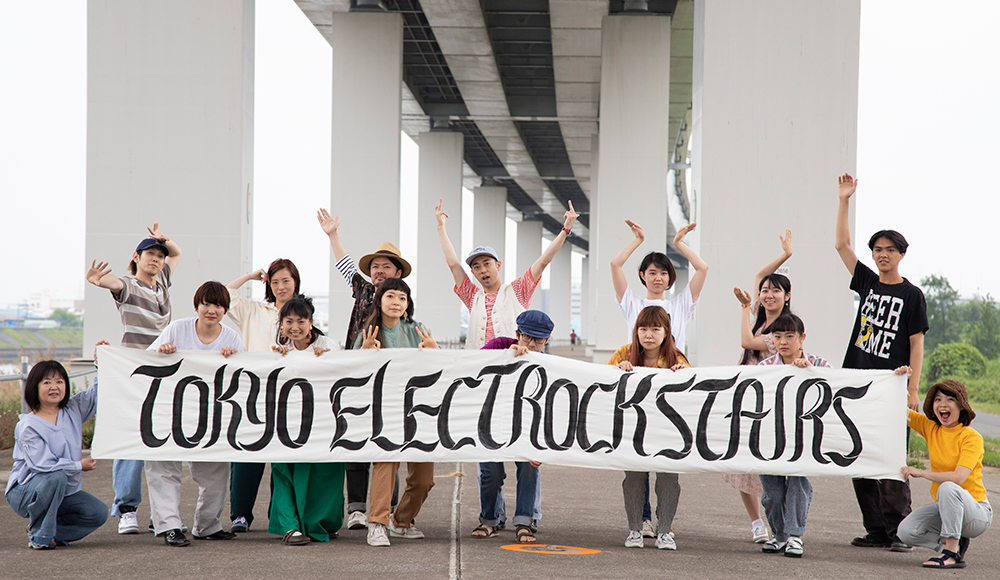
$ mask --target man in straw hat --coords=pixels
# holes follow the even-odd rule
[[[391,243],[384,242],[373,252],[362,256],[356,266],[339,239],[339,216],[332,217],[325,208],[316,212],[319,224],[328,236],[337,261],[336,266],[352,289],[355,300],[344,345],[345,350],[352,348],[373,303],[377,285],[389,278],[405,278],[411,273],[411,265],[401,257],[399,249]],[[361,529],[367,526],[367,498],[370,463],[346,463],[348,529]],[[366,280],[361,274],[367,275],[372,281]]]

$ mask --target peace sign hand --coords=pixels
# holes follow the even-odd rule
[[[147,227],[150,237],[156,239],[157,241],[164,242],[170,241],[170,238],[168,237],[160,231],[158,226],[158,222],[154,222],[152,228]]]
[[[434,339],[430,330],[422,326],[418,326],[417,329],[418,334],[422,339],[418,346],[421,351],[426,347],[427,348],[438,349],[439,347]]]
[[[361,348],[364,349],[371,349],[380,350],[381,344],[377,338],[379,330],[379,326],[369,326],[368,328],[363,330],[363,340]]]

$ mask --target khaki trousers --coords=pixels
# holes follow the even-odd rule
[[[418,463],[408,462],[407,469],[406,486],[395,510],[394,525],[401,527],[412,527],[416,517],[434,484],[434,463]],[[386,463],[373,463],[371,472],[368,522],[388,525],[397,469],[400,464],[396,461]]]

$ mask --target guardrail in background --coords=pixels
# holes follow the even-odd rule
[[[24,400],[24,391],[29,370],[29,356],[21,356],[21,373],[9,375],[0,375],[0,382],[17,380],[21,382],[21,410],[22,414],[30,412]],[[91,374],[98,372],[96,366],[95,367],[69,372],[68,375],[70,379]]]

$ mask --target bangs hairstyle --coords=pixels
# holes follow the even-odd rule
[[[677,364],[683,355],[675,346],[672,334],[670,317],[661,306],[647,306],[638,314],[633,331],[633,338],[628,359],[633,366],[643,366],[643,348],[640,342],[638,332],[640,327],[662,327],[665,331],[665,337],[657,356],[665,360],[667,369]]]
[[[293,262],[287,259],[276,259],[270,265],[267,271],[268,282],[265,286],[265,301],[272,303],[276,303],[276,298],[271,290],[270,283],[271,278],[284,268],[288,270],[295,283],[293,295],[298,295],[300,292],[300,277],[299,272]]]
[[[29,372],[26,381],[24,393],[24,398],[25,402],[31,411],[39,411],[41,404],[39,394],[39,386],[42,380],[50,375],[57,375],[63,379],[65,386],[65,391],[62,399],[59,404],[59,408],[64,408],[68,403],[70,396],[70,384],[68,374],[62,364],[57,361],[51,360],[45,360],[34,365]]]
[[[193,302],[196,311],[201,304],[210,304],[222,307],[228,312],[230,305],[230,295],[228,290],[224,285],[217,281],[208,281],[201,285],[194,294]]]
[[[785,292],[786,296],[791,293],[791,284],[789,278],[781,274],[773,273],[762,278],[758,286],[758,292],[757,299],[759,302],[759,294],[765,283],[769,283],[773,287],[779,287]],[[756,336],[758,330],[761,329],[766,321],[766,312],[762,305],[758,305],[756,317],[751,330],[752,334]],[[755,350],[745,349],[739,363],[741,365],[746,365],[751,364],[750,360],[762,360],[761,351]],[[790,298],[788,298],[783,306],[782,311],[779,316],[787,313],[791,313]],[[763,335],[770,331],[762,331]]]
[[[277,345],[286,345],[292,342],[282,334],[282,326],[284,319],[289,316],[294,315],[307,320],[312,324],[315,308],[311,298],[303,295],[296,294],[283,305],[279,313],[279,326],[276,338]],[[314,343],[318,337],[325,334],[313,325],[310,332],[310,344]]]
[[[649,252],[642,260],[638,269],[641,283],[646,287],[646,283],[643,277],[644,271],[652,265],[656,266],[663,270],[667,271],[668,275],[668,284],[665,290],[669,290],[674,285],[676,278],[676,270],[668,257],[664,253],[658,252]]]
[[[881,230],[872,235],[868,244],[870,250],[873,250],[876,241],[880,238],[886,238],[894,245],[901,254],[905,254],[908,248],[908,244],[904,236],[896,230]]]
[[[793,332],[801,335],[805,335],[805,328],[804,323],[800,317],[790,312],[783,312],[762,334],[768,334],[776,332]]]
[[[377,286],[376,292],[373,298],[371,309],[362,327],[362,332],[358,335],[363,336],[363,332],[370,327],[378,327],[377,340],[384,345],[384,336],[383,332],[381,303],[383,297],[386,292],[392,290],[405,292],[407,299],[407,304],[405,313],[401,320],[409,322],[413,322],[414,305],[411,295],[410,286],[401,278],[388,278]]]

